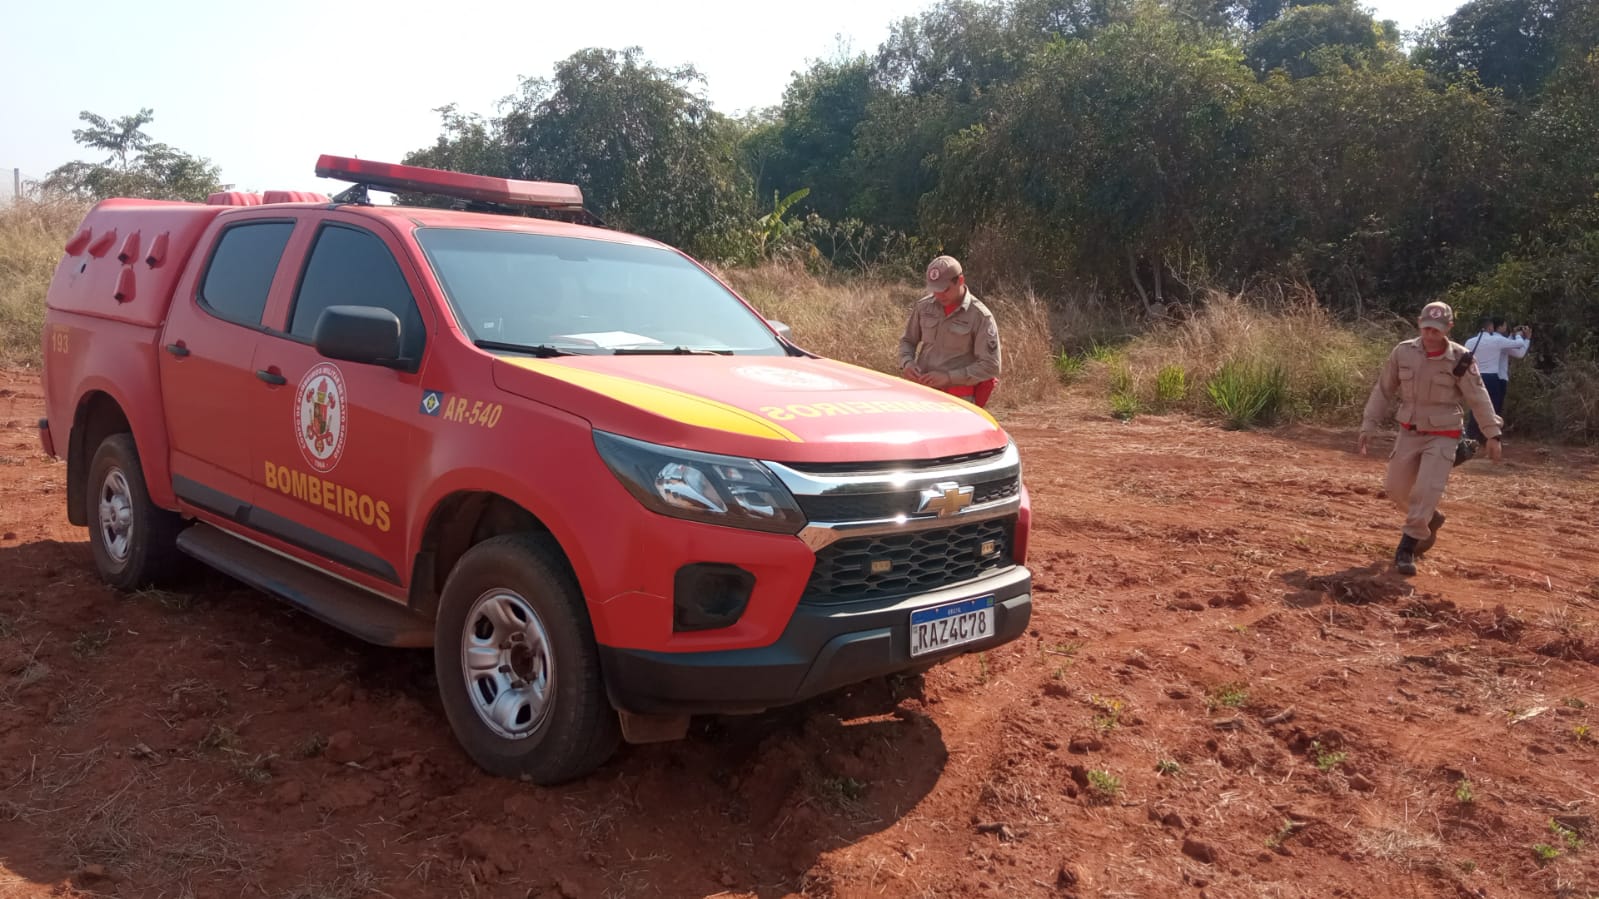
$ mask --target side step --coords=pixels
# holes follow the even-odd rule
[[[289,603],[320,620],[367,642],[389,647],[418,648],[433,646],[433,623],[403,606],[346,584],[235,537],[209,524],[197,523],[179,534],[176,544],[181,551],[253,587]]]

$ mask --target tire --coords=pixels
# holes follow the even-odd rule
[[[594,636],[581,593],[550,539],[526,533],[494,537],[472,547],[452,570],[444,588],[435,625],[435,669],[444,710],[459,743],[478,766],[498,776],[551,786],[585,776],[608,760],[621,744],[620,723],[605,693]],[[478,660],[478,667],[470,672],[466,664],[469,654]]]
[[[95,449],[86,477],[85,504],[92,554],[100,577],[111,586],[125,591],[165,582],[174,576],[183,563],[175,542],[183,520],[176,513],[156,507],[150,500],[136,446],[130,433],[111,434]]]

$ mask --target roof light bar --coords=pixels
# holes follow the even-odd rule
[[[583,211],[583,197],[578,185],[555,182],[518,180],[462,173],[417,166],[394,164],[324,154],[319,157],[315,171],[317,176],[337,179],[380,190],[415,192],[504,205],[538,207],[574,211]]]

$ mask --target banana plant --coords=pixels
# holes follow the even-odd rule
[[[776,190],[773,194],[774,202],[774,209],[756,220],[758,252],[760,258],[767,258],[768,247],[775,247],[794,225],[794,222],[785,222],[782,217],[795,204],[810,194],[810,187],[803,187],[780,199]]]

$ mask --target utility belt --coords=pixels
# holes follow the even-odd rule
[[[1401,423],[1401,427],[1407,430],[1426,436],[1437,436],[1454,438],[1459,439],[1462,435],[1463,431],[1460,429],[1436,431],[1428,431],[1418,430],[1413,423]]]
[[[997,385],[997,378],[991,378],[976,384],[951,384],[939,389],[950,395],[963,398],[968,398],[976,405],[984,408]]]
[[[1412,423],[1400,423],[1403,429],[1425,436],[1432,436],[1445,437],[1457,440],[1456,449],[1453,460],[1453,466],[1458,466],[1473,458],[1478,448],[1478,443],[1471,439],[1462,439],[1462,430],[1432,431],[1423,431],[1416,428]]]

